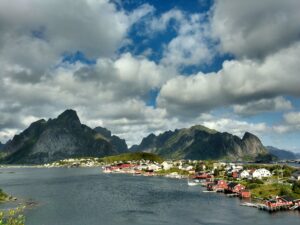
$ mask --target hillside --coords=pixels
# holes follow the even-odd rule
[[[272,146],[266,146],[266,148],[269,152],[271,154],[275,155],[278,159],[282,160],[286,159],[287,160],[296,159],[297,157],[298,156],[294,153],[290,151],[279,149]]]
[[[136,152],[134,153],[126,153],[118,155],[113,156],[109,156],[99,159],[102,161],[106,163],[111,163],[117,161],[125,161],[140,160],[144,159],[145,160],[149,160],[155,162],[163,162],[163,159],[157,155],[155,154],[143,152]]]
[[[110,133],[112,132],[107,129],[102,127],[97,127],[93,129],[99,134],[101,135],[106,139],[112,144],[113,150],[120,153],[126,152],[128,151],[128,147],[125,140],[118,137],[119,136],[113,135]]]
[[[203,126],[197,125],[190,128],[178,129],[174,131],[168,131],[158,135],[151,134],[142,140],[142,142],[138,145],[133,146],[130,150],[133,151],[141,151],[155,153],[165,158],[176,159],[182,158],[185,159],[217,159],[240,160],[268,160],[272,158],[261,142],[258,137],[248,132],[245,133],[242,139],[236,136],[226,132],[222,133],[215,130],[212,130]]]
[[[25,130],[6,143],[0,152],[5,156],[1,163],[8,163],[37,164],[50,162],[66,158],[75,157],[80,157],[91,156],[100,157],[119,153],[113,147],[110,142],[95,131],[87,126],[82,124],[81,123],[75,110],[67,110],[55,119],[50,119],[47,121],[43,119],[37,121],[33,123]]]

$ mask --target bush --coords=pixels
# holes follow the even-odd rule
[[[11,209],[7,211],[0,211],[0,225],[25,225],[25,218],[22,214],[24,209],[24,207],[19,207],[15,209]]]
[[[259,187],[260,186],[262,185],[255,183],[250,183],[252,184],[248,184],[247,187],[249,189],[254,189]]]
[[[8,196],[7,194],[2,191],[2,189],[0,189],[0,202],[3,201],[7,200]],[[1,225],[1,224],[0,223],[0,225]]]
[[[264,182],[262,180],[255,178],[248,181],[250,184],[264,184]]]
[[[296,182],[295,181],[292,187],[293,192],[297,194],[300,194],[300,181]]]
[[[292,191],[289,187],[283,186],[280,188],[279,195],[282,196],[291,196],[292,195]]]

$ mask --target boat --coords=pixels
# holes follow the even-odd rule
[[[200,182],[197,180],[195,180],[191,181],[188,176],[188,181],[187,182],[188,186],[195,186],[200,185]]]
[[[192,181],[188,181],[188,186],[196,186],[200,184]]]
[[[257,208],[259,206],[256,204],[248,202],[243,203],[239,204],[242,206],[253,207]]]

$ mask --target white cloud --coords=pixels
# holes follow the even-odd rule
[[[214,5],[212,15],[212,30],[214,35],[219,38],[222,51],[232,53],[239,57],[250,57],[261,58],[273,53],[283,48],[286,48],[299,40],[300,28],[299,24],[300,18],[299,9],[300,11],[300,2],[297,0],[288,0],[284,1],[280,0],[255,0],[247,1],[233,0],[229,1],[217,0]]]
[[[107,0],[77,0],[73,1],[69,0],[63,1],[56,0],[50,1],[43,1],[33,0],[29,1],[13,0],[13,1],[0,1],[0,19],[1,23],[0,30],[0,65],[4,63],[6,67],[19,67],[29,72],[26,74],[19,72],[14,72],[14,77],[23,81],[36,82],[52,68],[58,64],[63,54],[70,54],[80,51],[90,58],[107,57],[113,57],[117,49],[126,43],[128,31],[133,24],[154,10],[151,6],[147,4],[143,5],[129,13],[121,9],[116,9],[115,5]]]
[[[254,115],[265,112],[283,111],[293,109],[291,101],[287,100],[284,98],[280,96],[272,99],[262,99],[255,101],[251,101],[241,105],[234,105],[233,108],[234,112],[240,115],[248,116],[249,115]]]
[[[285,113],[283,116],[283,120],[281,124],[274,125],[273,127],[274,131],[281,134],[289,132],[299,132],[300,130],[300,112],[288,112],[290,113]]]
[[[228,132],[238,136],[242,137],[246,131],[256,134],[256,135],[264,133],[269,129],[267,125],[264,123],[249,123],[245,121],[233,120],[235,119],[227,118],[216,118],[213,120],[203,122],[203,125],[211,129],[213,129],[224,132]]]
[[[194,114],[233,104],[244,104],[253,101],[258,101],[261,99],[267,99],[282,95],[287,95],[300,96],[300,80],[298,74],[300,67],[300,42],[288,48],[281,50],[275,54],[268,56],[263,62],[259,62],[251,60],[240,60],[224,61],[222,70],[216,73],[205,74],[201,73],[187,77],[183,76],[179,76],[169,80],[162,88],[158,98],[158,106],[167,108],[169,112],[178,113]]]
[[[171,9],[163,14],[159,17],[153,17],[148,26],[149,26],[150,31],[148,32],[160,32],[165,31],[170,24],[171,20],[172,21],[175,23],[173,28],[175,29],[179,29],[178,28],[180,21],[184,20],[185,15],[184,15],[182,11],[177,9]]]
[[[292,112],[284,114],[284,120],[289,124],[294,125],[292,124],[300,125],[300,112]]]
[[[192,14],[182,11],[178,9],[172,9],[162,14],[160,17],[153,17],[147,25],[148,30],[146,32],[147,35],[155,35],[160,34],[165,31],[171,29],[178,34],[168,43],[164,46],[163,57],[161,60],[162,64],[179,68],[187,66],[194,66],[209,63],[212,59],[215,53],[215,51],[212,46],[209,46],[208,39],[210,38],[209,31],[209,27],[206,18],[206,14],[200,14],[196,13]]]

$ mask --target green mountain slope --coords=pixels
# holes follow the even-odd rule
[[[42,120],[37,121],[31,124],[28,128],[18,135],[15,135],[13,139],[7,142],[4,146],[1,151],[5,157],[2,161],[2,163],[13,163],[36,164],[45,163],[71,157],[80,157],[91,156],[100,157],[108,155],[116,154],[118,153],[112,146],[110,142],[88,126],[81,124],[76,112],[73,110],[67,110],[55,119],[49,119],[48,121]]]
[[[142,151],[155,153],[165,158],[178,159],[182,158],[185,159],[218,159],[241,160],[256,160],[260,158],[268,158],[269,154],[258,138],[254,135],[248,132],[245,133],[242,139],[237,136],[225,132],[223,133],[198,125],[193,127],[172,131],[168,131],[158,135],[151,134],[142,140],[141,144],[132,147],[130,151]]]

